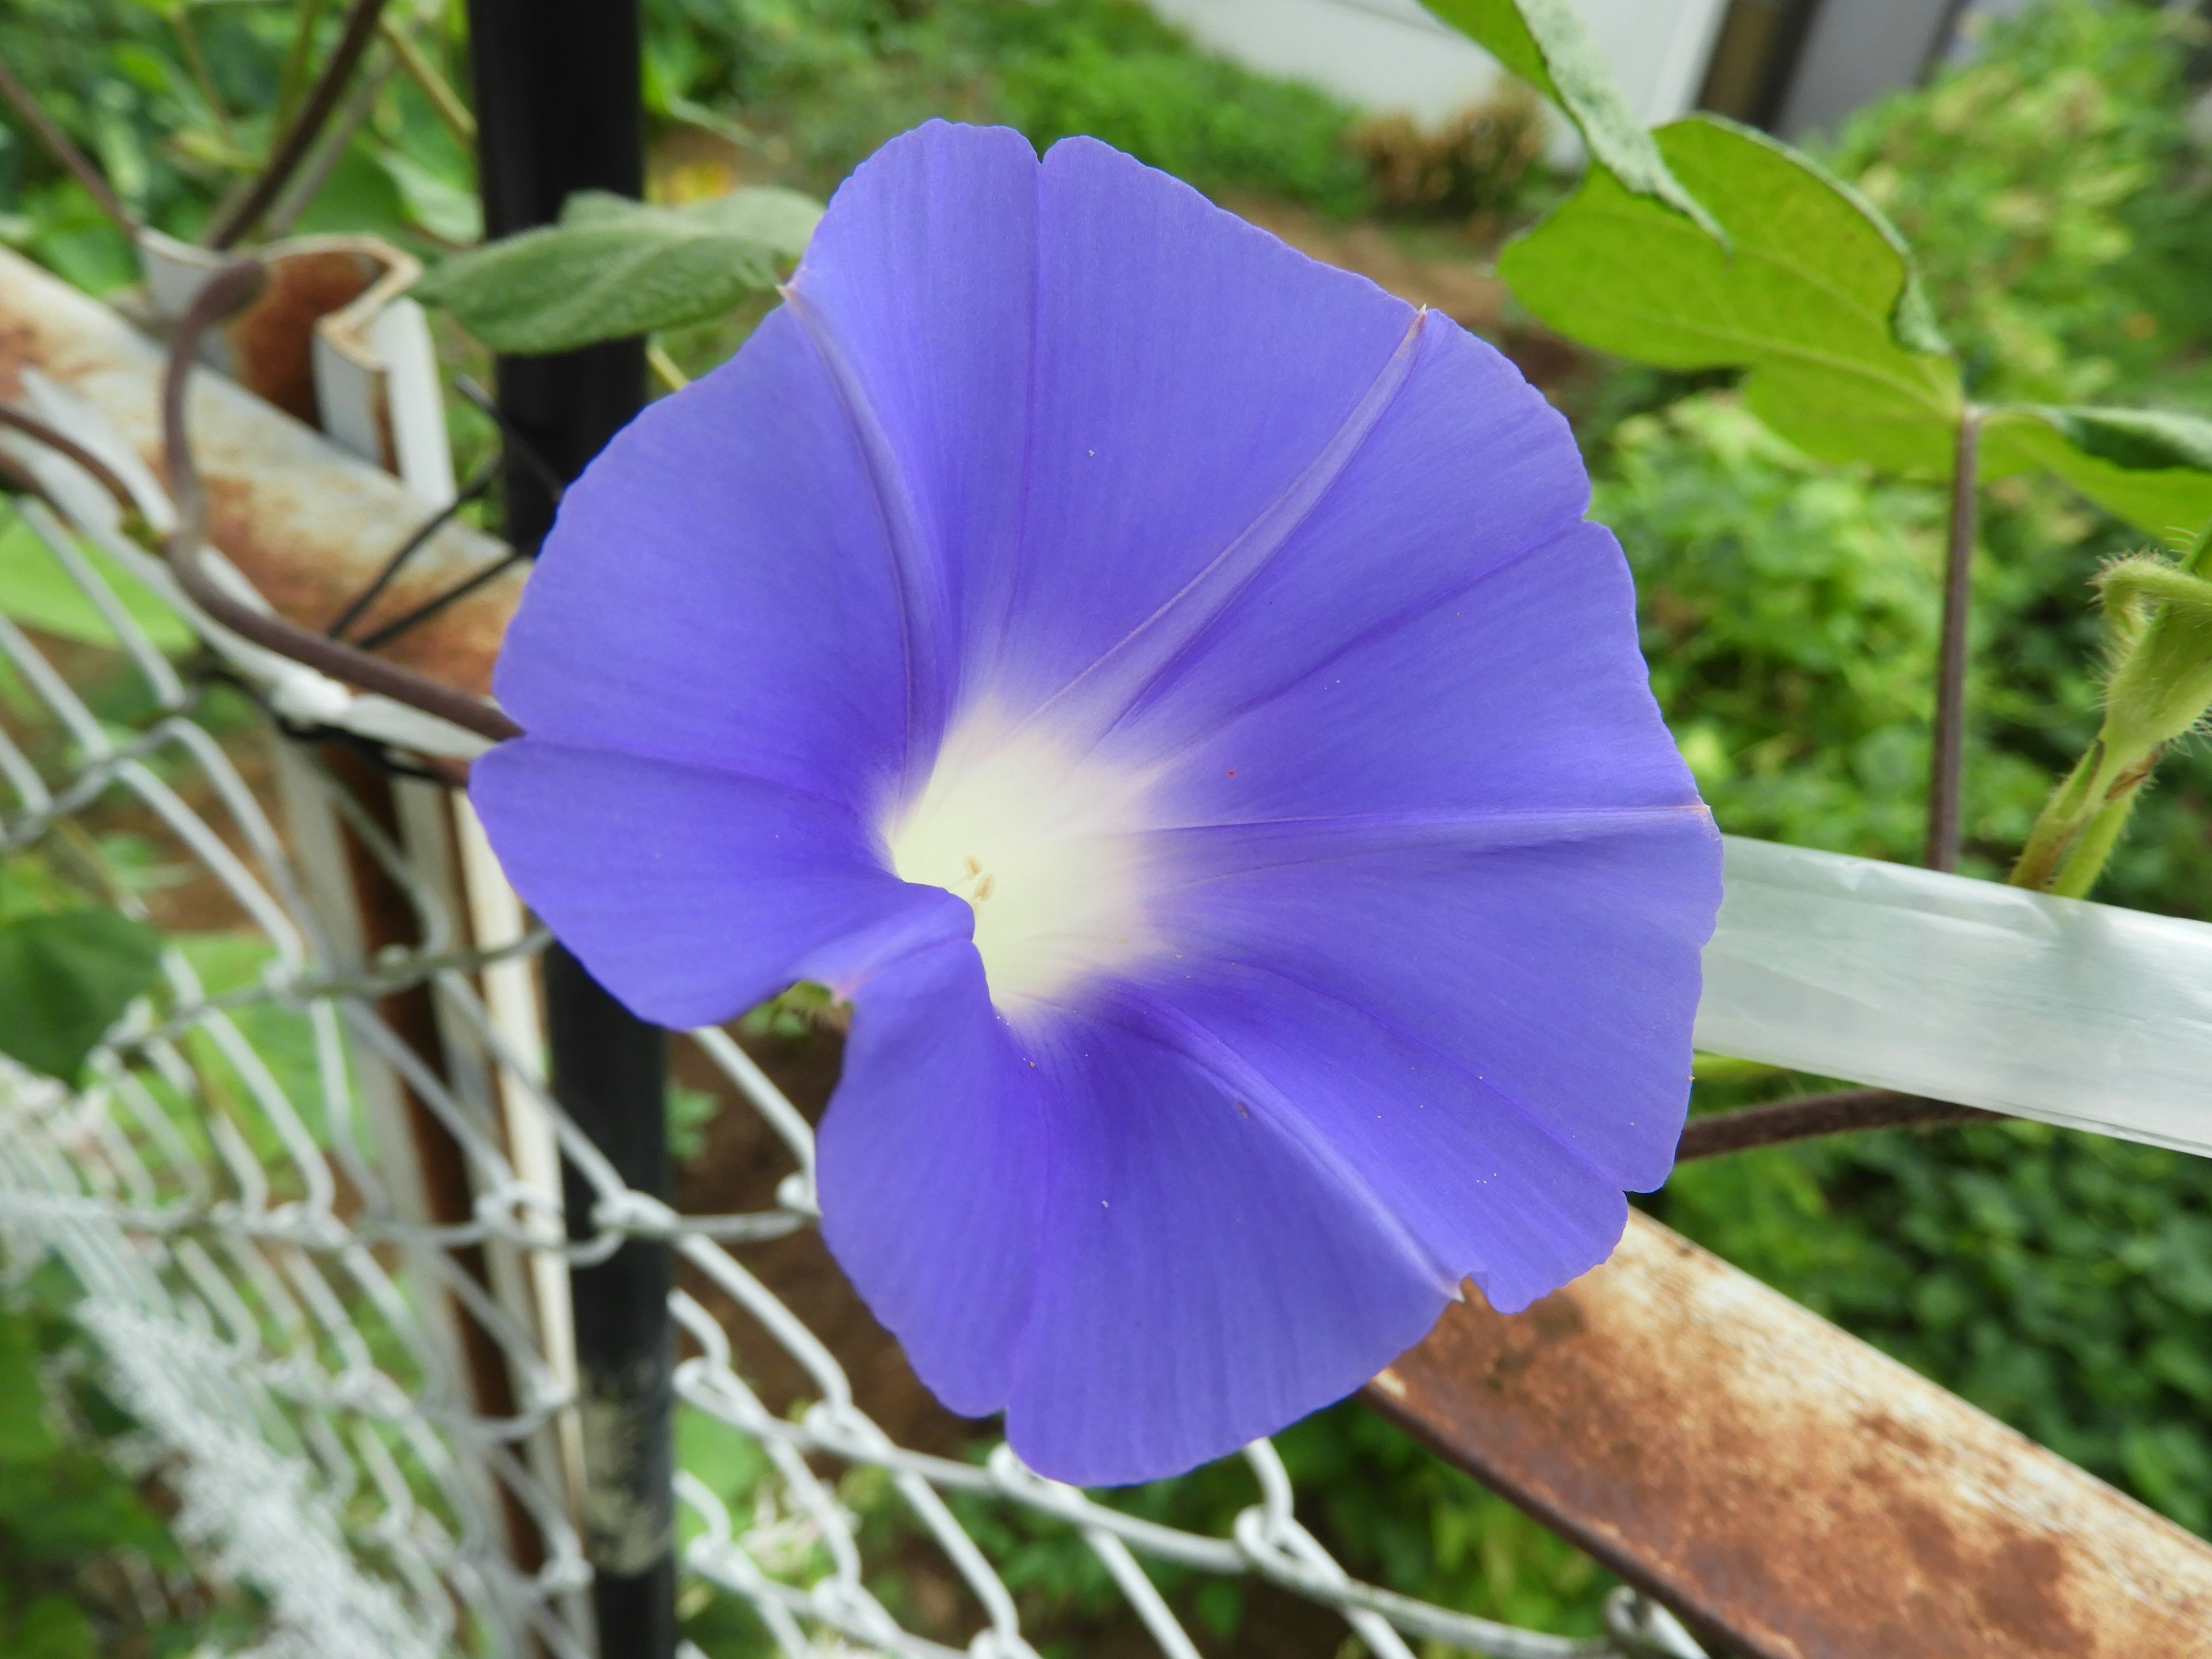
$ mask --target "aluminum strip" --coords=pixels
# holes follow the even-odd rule
[[[2212,926],[1862,858],[1729,836],[1720,922],[1704,957],[1705,983],[1695,1029],[1700,1049],[2212,1156]]]

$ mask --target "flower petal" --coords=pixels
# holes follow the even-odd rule
[[[1353,1078],[1390,1124],[1434,1119],[1432,1146],[1346,1152],[1455,1273],[1475,1272],[1505,1306],[1543,1292],[1603,1255],[1617,1224],[1619,1189],[1656,1187],[1669,1168],[1686,1100],[1690,1025],[1719,889],[1717,837],[1659,720],[1634,650],[1629,579],[1608,532],[1583,524],[1486,568],[1461,592],[1389,617],[1225,716],[1196,672],[1115,737],[1136,753],[1182,738],[1172,813],[1188,827],[1155,835],[1156,908],[1181,954],[1158,970],[1184,1006],[1239,1052],[1255,1044],[1290,1097],[1360,1139],[1374,1119],[1340,1109]],[[1519,1271],[1504,1273],[1501,1237],[1458,1227],[1421,1196],[1498,1169],[1519,1169],[1531,1186],[1528,1244]],[[1510,1111],[1583,1162],[1586,1231],[1535,1188],[1567,1191],[1540,1154],[1510,1164],[1444,1136],[1455,1116],[1478,1121]],[[1210,672],[1224,691],[1282,654],[1263,649]],[[1303,1052],[1315,1081],[1303,1087],[1285,1067]],[[1251,974],[1273,975],[1275,994],[1255,997]],[[1270,1006],[1291,1011],[1256,1024],[1245,1015]]]
[[[1632,592],[1617,552],[1595,550],[1604,534],[1583,526],[1589,486],[1568,426],[1506,358],[1445,318],[1425,313],[1404,377],[1306,511],[1282,529],[1267,558],[1168,669],[1139,688],[1122,726],[1143,732],[1139,747],[1157,747],[1180,733],[1202,732],[1257,699],[1320,672],[1359,643],[1448,603],[1489,603],[1478,585],[1518,559],[1546,558],[1549,590],[1534,593],[1534,603],[1562,611],[1569,624],[1589,629],[1583,653],[1626,664],[1639,684]],[[1588,554],[1552,552],[1550,545],[1575,532],[1595,544]],[[1429,683],[1409,672],[1403,679],[1407,696],[1429,695]],[[1504,629],[1519,620],[1502,601],[1491,606]]]
[[[532,737],[499,746],[474,763],[470,794],[518,891],[603,982],[641,1017],[679,1029],[725,1019],[804,979],[843,989],[881,964],[931,942],[966,939],[974,921],[969,907],[942,890],[908,885],[884,870],[871,836],[848,807],[810,794],[732,774],[605,750],[566,747]]]
[[[1235,710],[1209,711],[1198,698],[1149,714],[1115,739],[1133,755],[1172,753],[1173,823],[1231,823],[1362,815],[1697,805],[1695,785],[1662,722],[1635,641],[1632,586],[1616,542],[1604,527],[1577,522],[1550,541],[1480,569],[1459,590],[1381,621],[1277,684],[1266,683]]]
[[[1087,137],[1056,144],[1043,162],[1038,240],[1036,370],[1020,554],[1006,594],[1001,661],[984,672],[1016,706],[1060,690],[1189,584],[1300,483],[1389,368],[1415,313],[1364,278],[1320,265],[1211,204],[1189,187]]]
[[[502,648],[494,683],[500,700],[532,735],[572,746],[623,750],[753,775],[871,810],[884,799],[905,762],[904,656],[890,551],[847,416],[821,363],[788,315],[766,320],[732,362],[643,411],[568,490]]]
[[[840,190],[792,286],[793,301],[842,385],[904,562],[927,692],[945,708],[983,694],[1022,710],[1064,687],[1267,518],[1359,412],[1407,337],[1413,310],[1364,279],[1309,260],[1170,178],[1087,137],[1062,141],[1040,165],[1019,134],[935,123],[891,141]]]
[[[1718,898],[1716,837],[1701,808],[1560,816],[1514,836],[1490,821],[1366,825],[1329,840],[1317,826],[1274,835],[1264,854],[1248,831],[1221,832],[1245,845],[1185,854],[1186,870],[1215,860],[1223,872],[1176,890],[1180,956],[1158,972],[1153,995],[1279,1086],[1286,1102],[1356,1166],[1389,1208],[1455,1277],[1472,1274],[1499,1308],[1515,1310],[1604,1259],[1622,1224],[1621,1190],[1655,1188],[1670,1168],[1686,1103],[1699,956]]]
[[[1627,1210],[1620,1183],[1553,1125],[1496,1081],[1499,1069],[1485,1048],[1482,1074],[1453,1048],[1364,1003],[1243,963],[1224,964],[1204,993],[1182,996],[1176,1010],[1261,1081],[1352,1170],[1452,1281],[1471,1278],[1498,1311],[1514,1313],[1604,1261],[1620,1240]],[[1679,1107],[1662,1136],[1669,1159],[1682,1118]],[[1376,1354],[1375,1370],[1396,1356]]]
[[[1000,1410],[1011,1392],[1017,1343],[1028,1314],[1046,1161],[1042,1082],[992,1006],[977,951],[963,940],[939,945],[901,960],[857,988],[841,1085],[819,1132],[818,1167],[825,1240],[878,1318],[901,1340],[918,1375],[951,1410],[976,1416]]]
[[[1011,129],[961,126],[934,120],[889,143],[840,186],[787,293],[836,380],[869,462],[906,589],[921,726],[933,736],[941,727],[963,644],[957,618],[1012,568],[1024,480],[1030,398],[1039,163],[1029,140]]]
[[[1074,1484],[1117,1484],[1174,1474],[1225,1453],[1352,1390],[1425,1334],[1451,1293],[1447,1281],[1351,1173],[1295,1119],[1146,1030],[1140,1006],[1098,1014],[1048,1014],[1020,1031],[1042,1075],[1051,1153],[1032,1312],[1023,1339],[1006,1417],[1009,1440],[1035,1468]]]
[[[642,416],[572,494],[502,664],[499,690],[532,734],[479,762],[478,796],[520,887],[600,976],[648,1017],[683,1024],[724,1016],[801,976],[828,981],[855,1002],[845,1074],[821,1134],[825,1233],[861,1292],[956,1410],[1006,1409],[1014,1446],[1042,1471],[1079,1483],[1139,1480],[1194,1466],[1347,1392],[1421,1336],[1464,1273],[1516,1308],[1602,1259],[1623,1224],[1622,1190],[1662,1178],[1680,1126],[1699,954],[1718,896],[1717,842],[1644,684],[1626,569],[1609,534],[1583,522],[1588,484],[1565,425],[1492,349],[1352,276],[1322,268],[1103,145],[1071,139],[1040,163],[1019,135],[933,125],[889,144],[839,191],[780,313],[729,368]]]

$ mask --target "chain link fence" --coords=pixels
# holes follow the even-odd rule
[[[1017,1597],[947,1498],[1000,1504],[1082,1540],[1164,1656],[1199,1654],[1154,1577],[1160,1567],[1264,1580],[1304,1598],[1382,1659],[1452,1650],[1529,1659],[1699,1652],[1668,1613],[1625,1590],[1608,1604],[1609,1636],[1585,1642],[1513,1629],[1353,1581],[1298,1522],[1283,1464],[1266,1442],[1246,1449],[1253,1498],[1224,1536],[1164,1527],[1033,1474],[1004,1445],[975,1463],[902,1448],[859,1406],[842,1358],[748,1264],[749,1252],[815,1223],[809,1122],[729,1031],[686,1033],[677,1064],[756,1115],[785,1163],[772,1205],[744,1213],[689,1215],[625,1186],[547,1091],[532,956],[544,942],[504,883],[461,795],[434,778],[371,764],[332,728],[301,729],[296,671],[202,617],[82,467],[15,434],[8,451],[39,487],[4,505],[11,568],[38,560],[39,627],[0,617],[0,849],[60,862],[164,931],[163,982],[108,1034],[76,1090],[0,1060],[0,1233],[12,1275],[58,1258],[81,1292],[76,1315],[105,1349],[114,1391],[150,1438],[202,1570],[259,1591],[269,1612],[254,1653],[392,1659],[452,1653],[589,1655],[586,1447],[596,1443],[577,1402],[568,1275],[636,1238],[666,1241],[708,1297],[675,1293],[679,1400],[752,1449],[757,1473],[734,1485],[678,1469],[683,1607],[741,1601],[779,1653],[1032,1656]],[[886,1604],[884,1536],[959,1587],[964,1630],[919,1634]],[[51,386],[46,410],[126,480],[149,523],[167,509],[125,442]],[[840,1478],[872,1468],[902,1523],[864,1528]],[[770,1358],[807,1380],[802,1404],[772,1411],[757,1385]],[[563,1220],[562,1167],[589,1187],[594,1236],[572,1241]]]

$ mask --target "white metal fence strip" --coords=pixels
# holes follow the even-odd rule
[[[1720,923],[1704,956],[1705,982],[1695,1032],[1699,1048],[2212,1156],[2212,925],[2028,892],[1995,883],[1775,843],[1729,837]]]

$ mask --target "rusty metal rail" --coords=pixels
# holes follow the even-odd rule
[[[1368,1401],[1675,1610],[1716,1644],[1757,1659],[2212,1659],[2212,1548],[1658,1224],[1636,1216],[1613,1261],[1516,1317],[1498,1316],[1474,1297],[1368,1388]],[[216,544],[286,616],[307,626],[327,624],[416,526],[422,508],[402,488],[244,392],[203,376],[193,410]],[[112,311],[0,252],[0,395],[15,396],[33,368],[88,401],[157,462],[159,350]],[[514,571],[440,613],[397,643],[390,654],[453,685],[481,693],[522,578]],[[398,612],[498,553],[489,538],[449,526],[382,602]]]
[[[211,374],[194,376],[189,402],[195,455],[206,494],[210,540],[283,617],[319,631],[328,627],[424,521],[425,506],[395,477],[364,465],[270,404]],[[0,397],[22,401],[24,369],[35,369],[83,398],[128,439],[155,477],[161,475],[161,347],[115,312],[14,254],[0,251]],[[525,575],[516,566],[395,640],[380,654],[473,694],[488,691],[490,666]],[[381,619],[404,614],[504,556],[503,544],[463,525],[448,524],[436,532],[360,623],[366,634]]]
[[[1658,1224],[1635,1214],[1613,1261],[1517,1316],[1500,1316],[1472,1297],[1366,1389],[1368,1402],[1680,1613],[1702,1637],[1754,1659],[2191,1659],[2212,1654],[2212,1547]]]

